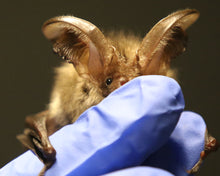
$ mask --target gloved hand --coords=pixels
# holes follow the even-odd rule
[[[198,160],[203,149],[204,145],[205,123],[198,115],[190,112],[182,112],[184,108],[184,99],[180,87],[173,79],[162,76],[142,76],[131,81],[115,91],[96,106],[92,107],[83,113],[75,123],[64,127],[50,137],[51,142],[57,152],[57,160],[53,166],[46,172],[46,176],[61,176],[65,175],[84,176],[90,176],[107,174],[109,176],[119,176],[143,175],[147,176],[154,175],[161,175],[166,176],[174,174],[180,176],[187,175],[186,170],[190,170]],[[0,175],[26,176],[37,175],[40,171],[43,165],[31,151],[28,151],[12,161],[0,170]],[[129,166],[134,168],[127,169]]]

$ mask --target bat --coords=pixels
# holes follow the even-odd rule
[[[134,35],[116,31],[104,34],[96,26],[89,22],[79,18],[71,16],[60,16],[50,19],[43,24],[42,31],[46,38],[52,42],[53,46],[53,51],[61,57],[66,62],[56,69],[56,75],[49,105],[47,109],[34,115],[27,116],[25,120],[26,126],[23,133],[17,136],[17,137],[25,147],[32,150],[44,164],[44,166],[39,175],[44,175],[45,171],[51,167],[56,159],[56,152],[49,140],[48,137],[56,131],[67,124],[74,123],[81,114],[90,107],[97,104],[115,90],[127,82],[138,76],[145,75],[163,75],[175,78],[177,73],[170,67],[171,60],[185,51],[187,42],[187,38],[186,29],[194,23],[199,16],[199,11],[192,9],[185,9],[173,13],[159,21],[146,35],[143,39]],[[188,172],[193,173],[197,171],[202,161],[200,161]],[[217,148],[217,142],[205,151],[211,151]],[[203,154],[200,159],[203,160]],[[206,144],[210,143],[209,139]]]

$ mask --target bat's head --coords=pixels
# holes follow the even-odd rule
[[[80,76],[84,78],[85,80],[98,87],[102,93],[103,97],[107,96],[111,92],[135,77],[142,75],[167,75],[169,68],[170,60],[183,52],[186,46],[186,35],[185,31],[189,26],[195,22],[199,15],[198,11],[191,9],[186,9],[174,13],[159,21],[147,34],[142,41],[130,35],[127,37],[118,33],[117,37],[113,36],[106,36],[93,24],[85,20],[70,16],[62,16],[53,18],[45,22],[42,28],[44,34],[53,44],[53,51],[73,65]]]

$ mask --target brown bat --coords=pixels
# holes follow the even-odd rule
[[[32,150],[45,165],[40,175],[44,175],[45,171],[52,166],[55,161],[56,152],[49,140],[48,137],[60,128],[77,120],[81,113],[93,105],[97,104],[106,97],[113,91],[134,78],[141,75],[163,75],[171,77],[175,77],[175,73],[170,67],[170,61],[175,57],[185,51],[187,38],[185,31],[188,27],[196,21],[199,15],[199,11],[192,9],[184,9],[176,12],[159,21],[147,34],[143,39],[131,34],[127,35],[122,32],[112,32],[105,35],[94,25],[89,22],[82,19],[71,16],[61,16],[50,19],[43,24],[42,30],[46,38],[50,40],[53,44],[53,50],[67,62],[56,69],[55,83],[53,89],[49,105],[46,110],[34,115],[26,117],[26,127],[23,134],[18,135],[18,139],[28,148]],[[196,171],[201,162],[199,162],[190,172]],[[216,147],[216,143],[215,145],[210,150]]]

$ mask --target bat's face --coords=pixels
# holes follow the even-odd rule
[[[132,79],[140,75],[138,68],[136,53],[136,52],[133,48],[133,53],[126,53],[127,47],[127,45],[121,46],[117,46],[115,45],[110,63],[105,67],[102,75],[100,75],[101,80],[100,81],[100,88],[104,97],[106,96],[113,91]],[[128,38],[127,40],[129,44],[130,43],[133,42]],[[120,37],[119,35],[118,42],[120,42],[122,36]],[[123,50],[125,52],[120,52]],[[132,41],[135,42],[135,40]]]

